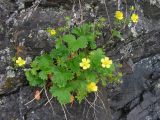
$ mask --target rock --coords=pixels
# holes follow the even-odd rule
[[[64,114],[64,112],[60,104],[54,99],[50,102],[52,103],[54,112],[53,112],[49,103],[46,106],[45,104],[47,101],[44,92],[42,92],[40,101],[34,101],[30,102],[31,99],[32,101],[34,94],[34,93],[38,88],[33,89],[33,88],[26,86],[25,86],[17,90],[19,91],[8,96],[2,96],[0,100],[0,110],[2,113],[0,117],[0,119],[10,120],[10,118],[14,119],[29,120],[35,119],[38,120],[53,119],[60,120],[65,119]],[[101,119],[99,120],[105,120],[107,119],[105,115],[106,114],[107,116],[108,112],[104,110],[103,105],[100,99],[98,98],[96,105],[99,107],[95,107],[95,112],[94,110],[87,102],[83,102],[82,104],[75,102],[72,106],[68,105],[64,108],[66,112],[68,120],[81,120],[82,118],[86,120],[92,120],[96,117]],[[107,103],[105,100],[105,104]],[[107,107],[105,109],[108,110]],[[104,98],[101,99],[104,100]],[[87,99],[90,101],[88,98]]]
[[[0,29],[0,103],[0,108],[1,114],[0,119],[10,120],[11,119],[27,120],[40,119],[38,120],[52,119],[61,120],[65,119],[64,111],[55,99],[51,100],[54,110],[53,114],[50,104],[44,105],[47,101],[45,94],[42,93],[40,101],[34,101],[26,105],[25,104],[34,98],[34,94],[37,89],[40,90],[39,88],[33,88],[29,87],[23,73],[23,69],[16,69],[12,60],[13,57],[20,56],[27,61],[27,68],[29,64],[36,56],[49,51],[54,45],[54,40],[50,39],[45,31],[49,27],[56,28],[64,24],[64,17],[69,16],[76,16],[80,20],[81,14],[78,1],[75,3],[71,0],[41,0],[40,4],[37,0],[20,0],[16,1],[2,0],[0,2]],[[120,60],[123,65],[122,72],[123,70],[123,83],[120,85],[110,85],[104,90],[99,90],[103,93],[100,94],[101,100],[98,96],[95,106],[95,109],[86,101],[79,105],[76,101],[72,107],[68,104],[65,109],[68,120],[91,120],[95,119],[100,120],[149,120],[151,119],[156,120],[160,119],[160,104],[159,100],[160,92],[160,53],[159,55],[160,47],[160,32],[159,1],[157,0],[151,1],[143,0],[136,2],[137,10],[136,12],[139,14],[139,23],[135,26],[130,26],[134,28],[132,32],[138,37],[132,38],[130,29],[125,31],[124,41],[115,43],[113,40],[113,45],[106,48],[106,54],[115,60]],[[86,21],[92,21],[98,17],[101,16],[107,17],[105,3],[103,0],[87,0],[84,2],[82,1],[83,14]],[[110,18],[112,23],[114,17],[114,13],[116,9],[116,1],[106,1],[107,6]],[[109,39],[109,30],[104,30],[104,36],[96,43],[100,46],[104,45]],[[95,98],[93,93],[87,98],[91,103]],[[128,0],[128,8],[134,4],[133,0]],[[126,8],[125,7],[122,1],[122,9]],[[49,93],[49,97],[51,97]]]
[[[141,2],[141,4],[144,14],[147,18],[155,20],[153,19],[158,20],[160,19],[159,15],[160,17],[160,1],[156,0],[152,0],[148,1],[146,0],[142,0],[145,2]],[[150,10],[151,11],[148,10],[149,8]]]
[[[15,15],[8,21],[9,23],[3,24],[4,26],[8,26],[12,25],[12,26],[9,30],[10,32],[6,34],[7,28],[6,31],[2,28],[6,28],[5,27],[1,28],[2,34],[0,34],[1,39],[0,44],[3,47],[0,47],[0,62],[1,60],[0,69],[1,78],[0,83],[0,94],[5,94],[14,91],[12,90],[17,90],[20,86],[26,83],[26,81],[23,74],[19,75],[21,73],[23,73],[23,68],[19,71],[16,70],[11,59],[16,56],[21,56],[22,58],[27,60],[27,64],[32,61],[28,61],[28,56],[31,60],[32,59],[36,56],[42,54],[40,53],[49,51],[54,44],[54,40],[49,39],[48,36],[47,31],[46,33],[47,28],[51,26],[55,28],[60,25],[63,24],[65,16],[67,11],[64,11],[60,14],[57,9],[47,8],[44,10],[41,8],[37,8],[37,9],[33,14],[31,18],[26,21],[22,22],[25,19],[21,16],[24,16],[28,13],[24,12],[22,12],[19,16]],[[17,24],[11,24],[13,22],[16,20]],[[7,69],[5,68],[11,67],[14,69]],[[64,17],[62,17],[62,13],[63,14]],[[57,24],[52,24],[55,23]]]
[[[10,120],[11,118],[14,119],[30,120],[33,119],[53,119],[60,120],[65,119],[64,112],[61,107],[55,99],[52,102],[54,109],[55,113],[53,115],[51,107],[48,103],[47,106],[44,105],[47,101],[43,91],[42,98],[40,101],[35,101],[27,105],[24,105],[34,98],[34,91],[36,90],[29,87],[23,74],[23,69],[16,69],[11,59],[15,56],[21,56],[22,58],[27,60],[27,64],[30,63],[30,60],[33,60],[35,56],[39,55],[44,52],[48,52],[54,44],[54,40],[51,40],[45,30],[49,27],[55,28],[64,24],[64,17],[70,15],[74,14],[70,8],[68,9],[65,4],[72,5],[67,1],[42,1],[36,9],[31,8],[36,6],[34,6],[34,2],[31,0],[21,0],[15,3],[18,7],[13,13],[6,18],[6,22],[2,23],[4,27],[5,25],[7,29],[1,29],[3,36],[3,44],[2,42],[4,48],[0,51],[1,56],[1,60],[0,71],[3,71],[0,75],[0,103],[2,103],[0,107],[0,111],[2,111],[2,116],[1,114],[0,119]],[[75,102],[71,108],[69,104],[66,106],[69,112],[69,114],[65,109],[68,120],[78,120],[82,119],[91,120],[96,117],[101,119],[105,119],[109,118],[109,107],[107,104],[106,96],[99,95],[103,98],[99,99],[98,97],[96,103],[99,107],[95,106],[95,111],[86,101],[80,105]],[[89,98],[93,101],[94,95]],[[57,8],[57,6],[60,6],[63,5],[61,8]],[[88,16],[87,11],[84,15]],[[103,104],[101,99],[106,102]],[[76,11],[78,15],[80,11]],[[51,6],[47,5],[51,3]],[[64,10],[63,6],[66,8]]]
[[[10,14],[15,10],[16,10],[16,5],[12,3],[8,0],[1,0],[0,3],[0,12],[1,10],[0,16],[0,20],[1,20],[5,21],[8,17],[9,19]]]
[[[146,119],[148,115],[149,116],[153,119],[154,117],[154,120],[158,119],[160,117],[155,117],[157,113],[155,112],[157,111],[152,112],[152,115],[149,114],[151,114],[150,110],[148,113],[148,108],[149,110],[151,105],[157,104],[157,103],[159,99],[158,95],[159,94],[158,90],[154,90],[158,81],[159,77],[155,78],[157,79],[151,79],[154,77],[149,77],[158,73],[160,66],[160,54],[158,54],[152,57],[146,58],[145,58],[135,63],[134,71],[123,78],[123,83],[121,87],[121,90],[118,96],[113,97],[113,98],[111,101],[111,107],[113,110],[114,111],[121,111],[121,115],[119,118],[115,118],[115,120],[119,120],[122,116],[122,118],[127,118],[127,120],[139,120]],[[126,112],[124,116],[123,114],[124,110]],[[154,81],[149,83],[148,82],[148,81]],[[158,92],[158,94],[154,93],[154,92]],[[153,106],[153,110],[155,109]]]

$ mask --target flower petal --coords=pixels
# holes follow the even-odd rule
[[[102,64],[102,67],[105,68],[107,66],[104,64]]]
[[[87,66],[82,66],[84,67],[82,68],[86,70],[87,68]]]
[[[87,64],[87,68],[90,68],[90,64]]]
[[[79,64],[82,68],[83,67],[83,63],[82,62]]]
[[[84,59],[83,57],[82,62],[86,62],[87,61],[85,57]]]
[[[102,64],[104,61],[103,57],[101,60]]]
[[[108,61],[109,59],[109,57],[105,57],[105,61]]]
[[[85,62],[90,63],[90,60],[88,59],[85,60],[87,61]]]
[[[110,65],[106,65],[106,68],[110,68],[111,65],[109,64]]]

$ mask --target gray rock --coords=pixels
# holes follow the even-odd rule
[[[157,79],[151,79],[153,78],[152,75],[158,71],[159,71],[160,65],[160,56],[159,54],[155,55],[155,56],[143,59],[135,63],[134,71],[123,78],[123,83],[121,87],[121,91],[119,95],[116,97],[112,99],[112,104],[111,106],[113,110],[119,110],[119,111],[123,110],[121,116],[123,118],[125,118],[125,115],[126,115],[127,120],[139,120],[146,119],[149,117],[148,116],[155,120],[159,118],[157,115],[157,111],[155,111],[155,107],[151,108],[154,110],[150,111],[149,110],[150,108],[158,102],[160,98],[158,97],[159,92],[158,91],[160,90],[153,90],[158,81],[159,78],[157,76]],[[123,116],[123,111],[124,111],[128,112]],[[153,92],[158,92],[158,94],[157,94]],[[117,120],[119,120],[119,118],[114,119]]]
[[[35,90],[40,88],[34,88],[29,87],[23,74],[23,69],[15,69],[12,60],[15,55],[20,56],[27,60],[28,65],[35,56],[39,55],[43,52],[48,52],[54,46],[54,41],[49,38],[46,32],[47,27],[51,27],[56,28],[63,25],[65,16],[76,16],[80,18],[79,2],[75,2],[75,7],[72,8],[73,0],[41,0],[38,7],[34,0],[20,0],[11,2],[8,0],[1,0],[0,3],[0,27],[0,101],[0,110],[1,112],[0,119],[5,120],[17,119],[20,120],[45,120],[50,119],[61,120],[65,119],[63,111],[61,107],[55,99],[51,101],[54,108],[54,115],[49,104],[45,105],[47,101],[43,91],[40,101],[34,101],[27,105],[24,105],[28,102],[33,99]],[[73,106],[67,105],[66,108],[68,109],[67,116],[68,120],[92,120],[97,118],[97,120],[156,120],[160,119],[160,104],[159,100],[160,92],[160,40],[160,16],[159,18],[160,10],[158,0],[155,0],[156,4],[152,5],[153,1],[142,0],[142,1],[136,3],[138,8],[137,12],[139,15],[139,22],[134,29],[137,36],[136,38],[130,37],[131,33],[129,30],[125,31],[124,41],[116,43],[112,46],[109,45],[107,49],[107,55],[111,56],[114,60],[118,60],[122,61],[123,66],[122,70],[124,75],[123,78],[123,82],[121,86],[114,85],[109,88],[101,90],[102,94],[100,99],[98,98],[96,102],[96,110],[91,107],[87,102],[83,102],[80,106],[76,101]],[[86,0],[82,5],[84,8],[83,14],[86,21],[93,21],[96,17],[101,16],[107,17],[104,1],[100,0]],[[111,21],[114,19],[114,13],[116,9],[115,1],[106,1]],[[105,44],[108,42],[108,30],[104,30],[104,36],[96,43],[100,46]],[[92,102],[95,97],[94,95],[90,95],[87,99]],[[128,7],[134,4],[133,0],[128,0]],[[125,5],[121,5],[122,9],[124,9]],[[109,95],[107,96],[107,91]]]

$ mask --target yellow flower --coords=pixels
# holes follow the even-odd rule
[[[112,60],[108,60],[110,59],[107,57],[101,59],[102,67],[105,68],[110,68],[110,67],[112,64]]]
[[[121,20],[123,19],[123,12],[121,11],[116,11],[115,16],[116,19]]]
[[[80,62],[80,66],[84,69],[86,69],[90,68],[90,60],[86,58],[83,58],[81,64]]]
[[[131,20],[135,23],[137,23],[139,18],[140,17],[136,14],[134,12],[131,16]]]
[[[25,62],[21,57],[18,57],[17,61],[16,59],[16,63],[18,66],[22,66],[26,64],[26,60]]]
[[[95,84],[97,83],[92,82],[87,85],[87,90],[90,92],[96,92],[98,89],[97,85]]]
[[[50,30],[50,35],[52,35],[52,36],[56,34],[56,31],[53,29]]]

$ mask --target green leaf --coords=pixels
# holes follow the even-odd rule
[[[79,27],[75,27],[72,29],[72,33],[78,36],[85,36],[90,33],[93,32],[92,28],[92,24],[88,23],[84,23],[86,24],[83,24]]]
[[[87,35],[85,34],[90,33],[91,29],[91,25],[88,23],[83,24],[81,27],[80,27],[83,34],[83,35]]]
[[[91,49],[95,49],[97,47],[95,39],[96,37],[95,38],[95,33],[91,33],[86,36],[89,43],[89,45]]]
[[[115,37],[122,39],[122,37],[121,32],[113,29],[112,29],[111,33],[112,31],[112,36]]]
[[[45,69],[49,67],[53,64],[52,61],[52,59],[49,54],[44,54],[42,55],[37,58],[38,59],[37,63],[38,61],[38,65],[41,70]]]
[[[78,36],[82,35],[81,34],[81,32],[79,28],[78,27],[74,27],[72,30],[72,33]]]
[[[74,36],[70,34],[71,35],[67,35],[63,36],[63,39],[66,43],[67,41],[68,47],[71,51],[77,51],[79,48],[78,44],[77,46],[77,41],[75,37],[76,36]]]
[[[71,95],[69,90],[66,88],[59,88],[55,86],[52,86],[50,89],[50,91],[55,98],[56,96],[58,100],[61,104],[65,104],[70,103],[70,99]]]
[[[33,74],[29,71],[31,70],[27,70],[26,72],[25,70],[25,75],[27,79],[29,82],[30,86],[43,86],[44,82],[42,79],[38,78],[38,76],[31,75]]]
[[[91,33],[86,36],[88,41],[90,42],[95,41],[95,34],[93,33]]]
[[[36,68],[38,64],[38,63],[36,59],[31,63],[31,67],[32,67]]]
[[[97,78],[97,74],[93,71],[87,71],[84,73],[86,78],[87,82],[97,82],[98,81]]]
[[[38,69],[34,67],[35,68],[33,68],[30,70],[33,75],[37,75],[37,71]]]
[[[77,95],[76,97],[80,104],[82,101],[83,100],[84,100],[87,95],[87,92],[85,91],[79,91],[78,90]]]
[[[68,34],[69,35],[64,35],[63,38],[64,41],[68,43],[76,41],[76,39],[74,35]]]
[[[70,69],[72,72],[76,73],[79,72],[81,68],[80,68],[79,64],[81,61],[81,57],[79,56],[77,57],[76,57],[67,62],[67,66],[69,70]]]
[[[97,47],[96,43],[97,42],[93,41],[89,43],[91,49],[96,49]]]
[[[39,77],[43,80],[47,80],[48,78],[48,76],[45,71],[40,71],[39,73]]]
[[[102,86],[106,87],[107,83],[107,77],[104,75],[100,75],[101,80],[100,78]]]
[[[63,45],[61,38],[59,38],[55,40],[56,44],[56,49],[62,47],[60,46],[64,46]]]
[[[79,47],[80,48],[86,48],[88,43],[87,38],[84,36],[80,36],[77,40],[77,44]]]
[[[81,36],[76,40],[75,36],[71,35],[65,35],[63,38],[65,42],[67,42],[69,49],[74,52],[75,51],[76,51],[81,48],[86,48],[88,43],[86,37],[82,36]]]
[[[92,67],[97,70],[101,67],[101,59],[104,58],[105,54],[104,52],[100,47],[99,49],[92,51],[89,56],[91,63],[91,67]]]
[[[53,84],[54,83],[56,83],[58,87],[65,87],[67,83],[67,81],[74,79],[73,78],[73,74],[71,72],[67,71],[58,71],[54,72],[54,77],[52,77]]]
[[[76,82],[80,85],[79,86],[77,89],[77,93],[76,98],[78,99],[79,103],[87,96],[87,82],[85,81],[79,80]]]
[[[66,87],[71,91],[76,91],[79,87],[80,83],[79,80],[73,80],[69,82]]]
[[[64,59],[66,59],[68,57],[69,53],[68,49],[64,46],[62,46],[56,49],[53,49],[50,53],[51,58],[55,58],[56,59],[62,57]]]

